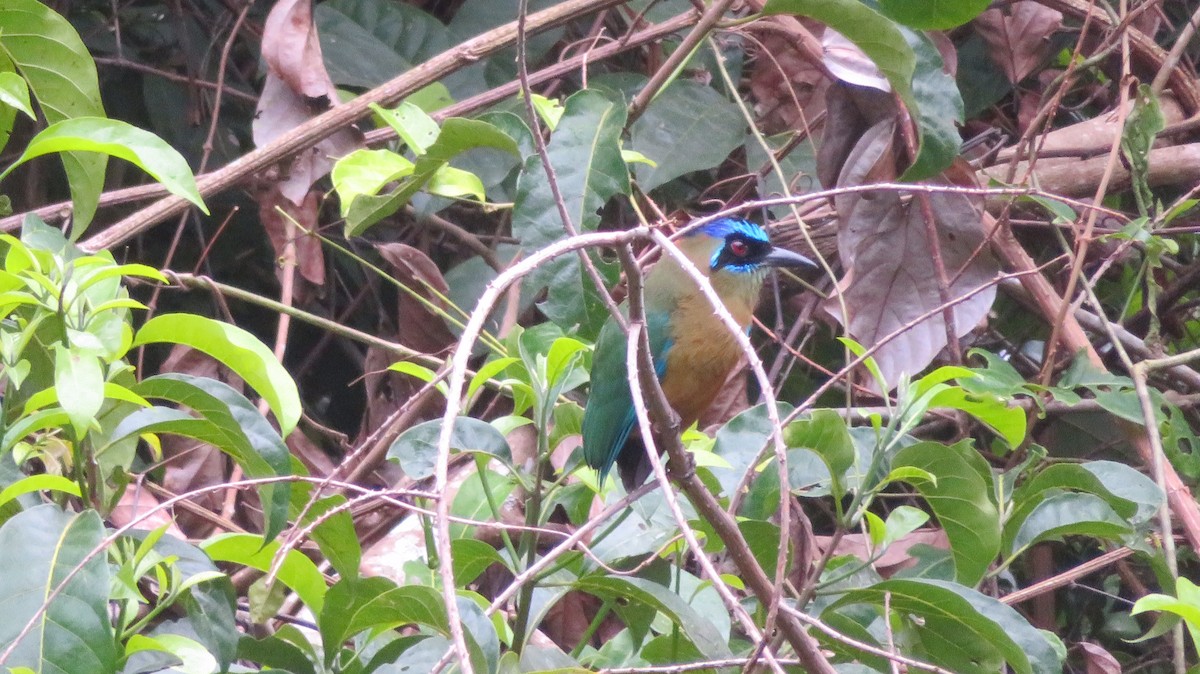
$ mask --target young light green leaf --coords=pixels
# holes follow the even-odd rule
[[[447,165],[436,169],[425,188],[432,194],[449,198],[459,199],[471,197],[480,202],[484,202],[486,198],[485,190],[482,180],[473,173]]]
[[[165,633],[151,637],[143,634],[134,634],[126,643],[125,653],[127,657],[135,653],[148,650],[168,653],[179,660],[180,664],[174,666],[172,670],[187,674],[208,674],[219,669],[217,661],[202,644],[181,635]]]
[[[437,137],[439,133],[439,127],[436,121],[427,113],[413,103],[403,102],[394,109],[388,110],[376,104],[371,104],[370,108],[397,133],[407,146],[417,155],[424,154]]]
[[[207,215],[208,211],[196,186],[194,177],[185,159],[167,143],[153,134],[121,121],[95,117],[77,117],[58,122],[41,131],[30,141],[22,155],[0,174],[0,181],[16,167],[33,158],[47,154],[62,152],[95,152],[121,158],[138,166],[152,176],[172,193],[188,200]]]
[[[69,418],[77,438],[83,439],[104,402],[104,376],[99,357],[60,345],[55,351],[56,362],[54,374],[55,385],[60,405]]]
[[[28,475],[0,491],[0,507],[22,495],[37,491],[58,491],[79,497],[81,493],[78,484],[60,475],[46,474]]]
[[[389,370],[409,375],[427,383],[431,383],[438,379],[438,374],[432,370],[417,363],[409,361],[400,361],[388,366]],[[448,389],[443,381],[439,381],[434,387],[444,396],[448,395]]]
[[[375,196],[387,183],[411,175],[414,164],[406,158],[390,150],[378,150],[358,149],[341,158],[335,163],[331,173],[331,178],[335,191],[338,195],[341,216],[346,218],[353,202],[361,196]]]
[[[230,368],[260,394],[275,414],[284,438],[294,429],[301,413],[301,406],[296,385],[287,372],[267,347],[249,332],[235,326],[195,314],[161,314],[152,318],[137,332],[132,346],[162,342],[186,345],[205,353]]]
[[[216,535],[200,544],[200,548],[214,561],[233,562],[265,572],[270,571],[275,555],[279,552],[280,544],[276,541],[265,543],[260,535],[232,533]],[[300,551],[293,548],[288,550],[276,576],[278,581],[295,592],[314,614],[321,614],[327,589],[323,576],[315,564]]]
[[[37,120],[30,103],[28,86],[23,78],[15,72],[0,72],[0,104],[7,105],[23,113],[31,119]]]
[[[1187,578],[1181,577],[1176,580],[1176,591],[1178,598],[1163,594],[1149,594],[1139,599],[1134,605],[1131,611],[1132,616],[1148,611],[1163,611],[1179,616],[1187,626],[1194,646],[1200,647],[1200,588]]]

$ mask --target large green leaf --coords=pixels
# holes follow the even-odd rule
[[[251,534],[232,533],[219,535],[203,542],[200,547],[214,561],[231,562],[266,572],[270,570],[275,556],[280,551],[280,544],[276,542],[265,543],[262,537]],[[286,554],[278,570],[277,581],[294,591],[314,614],[320,614],[324,604],[327,588],[321,572],[309,558],[293,547]]]
[[[893,459],[892,468],[913,467],[926,471],[937,479],[936,484],[917,479],[911,481],[933,510],[949,539],[955,562],[957,579],[965,585],[973,585],[981,579],[1000,550],[1001,535],[999,514],[995,505],[990,499],[992,485],[987,465],[973,448],[969,440],[948,446],[935,442],[921,442],[899,450]]]
[[[620,139],[626,118],[626,109],[597,91],[583,90],[567,98],[564,112],[546,148],[569,216],[578,231],[594,231],[600,222],[599,210],[612,196],[629,193],[629,173],[621,153]],[[595,293],[576,255],[558,258],[542,266],[525,284],[535,289],[548,288],[548,296],[541,308],[553,321],[565,329],[583,325],[583,336],[595,336],[607,315],[607,308]],[[539,249],[565,237],[566,233],[548,180],[539,158],[535,155],[527,158],[519,176],[512,226],[513,232],[527,251]]]
[[[47,122],[53,124],[66,119],[87,116],[104,116],[95,65],[85,45],[69,22],[37,0],[5,0],[0,6],[0,48],[27,81]],[[73,237],[80,236],[95,214],[104,179],[107,156],[90,153],[70,153],[60,156],[69,181],[73,204]]]
[[[194,438],[213,445],[235,459],[248,477],[281,477],[293,474],[289,450],[269,423],[246,398],[230,387],[216,380],[175,373],[170,373],[146,379],[135,387],[137,393],[146,397],[167,400],[187,407],[203,417],[199,419],[178,410],[159,407],[136,410],[120,422],[109,441],[111,445],[131,436],[144,433],[172,433]],[[289,482],[260,485],[259,491],[264,508],[264,536],[270,541],[286,524],[291,487]]]
[[[160,314],[147,321],[137,333],[131,346],[163,342],[188,346],[207,354],[231,369],[262,396],[275,414],[284,438],[294,429],[301,413],[301,406],[296,385],[289,374],[265,345],[249,332],[235,326],[199,315],[198,314]]]
[[[389,448],[387,458],[396,460],[410,479],[421,479],[432,476],[437,456],[437,446],[442,426],[442,419],[436,419],[416,425],[402,433]],[[508,464],[512,462],[511,449],[504,437],[495,427],[479,419],[460,416],[455,419],[451,433],[450,446],[451,450],[477,452],[493,456]]]
[[[959,584],[939,580],[893,579],[862,589],[850,591],[827,610],[854,604],[867,603],[882,607],[888,600],[892,610],[922,618],[916,629],[930,660],[955,672],[984,674],[1001,670],[1004,661],[1018,674],[1059,674],[1062,666],[1050,643],[1015,610],[995,599]]]
[[[955,80],[945,69],[942,56],[930,39],[918,31],[902,27],[901,32],[911,48],[916,59],[912,87],[913,98],[917,108],[908,108],[918,127],[919,145],[917,156],[902,176],[900,180],[919,180],[937,175],[947,167],[959,153],[962,141],[956,126],[964,121],[964,105]]]
[[[809,418],[792,422],[784,429],[784,440],[789,448],[807,450],[817,455],[825,465],[829,473],[833,495],[840,499],[845,493],[845,474],[854,464],[856,450],[845,421],[835,410],[815,410]],[[793,487],[802,487],[804,484],[797,484]]]
[[[639,186],[647,192],[679,176],[717,166],[745,139],[746,123],[738,107],[711,87],[688,80],[678,80],[660,92],[643,114],[630,127],[630,149],[640,152],[654,162],[655,166],[640,164],[635,168]]]
[[[1090,493],[1059,493],[1040,501],[1024,518],[1011,520],[1005,530],[1005,549],[1011,554],[1017,554],[1037,542],[1055,539],[1068,535],[1084,535],[1116,540],[1133,530],[1132,526],[1115,511],[1104,499]]]
[[[307,506],[306,514],[300,524],[307,526],[320,518],[321,522],[309,534],[341,578],[353,578],[358,576],[361,560],[362,550],[350,511],[344,508],[333,514],[329,514],[333,509],[344,506],[347,501],[346,496],[334,495],[321,498],[310,504],[311,496],[314,486],[308,482],[292,485],[291,510],[293,517],[299,517],[299,513]]]
[[[921,30],[944,30],[957,27],[973,19],[989,7],[990,0],[880,0],[881,10],[890,17],[910,27]]]
[[[55,123],[37,134],[29,143],[20,157],[0,174],[0,181],[15,168],[30,159],[52,153],[84,152],[109,155],[129,161],[145,171],[171,192],[190,201],[207,215],[208,211],[197,188],[194,177],[185,159],[168,144],[153,134],[121,121],[97,117],[77,117]]]
[[[447,48],[446,29],[438,19],[408,3],[383,3],[372,0],[329,0],[314,7],[313,18],[317,26],[326,68],[334,83],[366,88],[375,87],[403,73]]]
[[[16,515],[0,526],[0,550],[4,560],[4,572],[0,574],[0,606],[4,607],[4,619],[0,621],[0,650],[8,648],[53,592],[63,585],[65,577],[99,545],[105,533],[103,524],[95,511],[65,513],[57,505],[40,505]],[[100,554],[87,561],[36,620],[35,627],[18,644],[12,655],[3,664],[6,668],[25,667],[47,674],[100,674],[117,671],[116,642],[108,612],[110,577],[106,557]]]
[[[603,598],[637,602],[654,609],[666,616],[679,627],[696,648],[708,659],[730,658],[730,651],[727,643],[713,624],[699,613],[680,596],[664,586],[642,578],[630,577],[590,575],[577,579],[574,584],[575,589]]]
[[[740,413],[726,423],[716,432],[712,452],[722,458],[729,464],[729,468],[716,466],[708,468],[720,483],[721,491],[716,495],[727,498],[732,494],[747,471],[754,468],[755,459],[768,445],[771,427],[765,405],[757,405]],[[778,416],[783,417],[791,412],[792,406],[781,402],[778,406]]]

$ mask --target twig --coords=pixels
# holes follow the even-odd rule
[[[628,109],[627,125],[633,124],[645,111],[660,89],[674,77],[684,62],[692,56],[694,50],[709,33],[732,4],[734,0],[714,0],[699,18],[693,27],[671,54],[662,64],[632,100]]]

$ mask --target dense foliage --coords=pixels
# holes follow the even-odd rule
[[[0,665],[15,672],[565,672],[574,671],[1041,672],[1197,671],[1200,642],[1200,509],[1191,492],[1200,476],[1197,214],[1199,88],[1191,42],[1200,12],[1193,2],[830,0],[521,0],[345,0],[77,2],[2,1],[0,6],[0,354]],[[577,448],[597,334],[628,294],[630,335],[638,337],[641,272],[698,221],[729,214],[765,223],[774,243],[818,259],[822,271],[770,281],[740,368],[696,427],[677,428],[652,378],[632,375],[651,445],[665,454],[653,481],[630,493],[583,465]]]

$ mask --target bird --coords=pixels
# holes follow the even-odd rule
[[[666,398],[686,429],[709,408],[742,354],[737,342],[694,280],[675,258],[665,255],[646,275],[643,293],[647,335],[655,372]],[[583,457],[586,464],[597,471],[601,488],[615,464],[627,492],[642,484],[652,469],[641,442],[629,438],[636,423],[627,367],[627,338],[616,319],[611,316],[601,329],[594,349],[590,390],[582,424]],[[767,272],[776,267],[817,268],[806,256],[772,245],[764,228],[743,218],[724,217],[702,225],[677,240],[678,248],[709,280],[727,310],[742,329],[748,332]],[[624,302],[620,310],[628,312]]]

